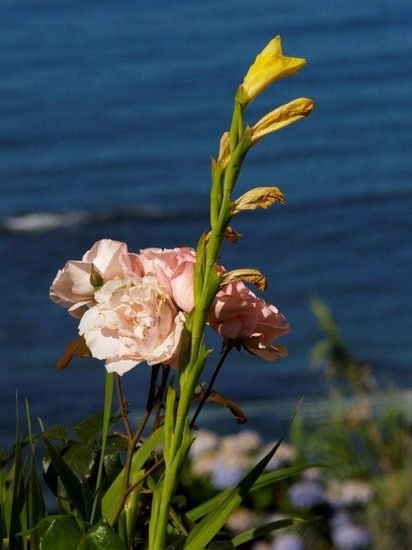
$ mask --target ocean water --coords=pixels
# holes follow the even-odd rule
[[[221,261],[226,267],[259,267],[269,278],[266,300],[276,304],[291,322],[292,333],[284,338],[290,357],[273,365],[261,362],[248,355],[234,355],[223,370],[217,389],[240,403],[275,402],[327,395],[320,374],[308,369],[307,353],[320,335],[308,306],[308,298],[315,293],[332,305],[350,349],[375,363],[377,376],[387,385],[412,387],[411,294],[412,266],[412,216],[411,163],[412,90],[409,67],[412,42],[412,7],[406,0],[314,1],[233,0],[165,3],[75,1],[3,0],[0,40],[0,165],[1,199],[0,207],[1,301],[0,317],[1,375],[0,440],[6,440],[12,429],[15,391],[29,398],[34,415],[42,417],[46,425],[77,420],[96,411],[101,403],[104,375],[102,363],[78,359],[65,371],[57,373],[54,366],[67,341],[76,336],[76,321],[47,299],[50,282],[67,259],[77,259],[101,237],[125,240],[133,251],[150,246],[169,247],[185,244],[193,246],[207,225],[210,156],[216,154],[219,137],[229,124],[233,94],[254,56],[274,35],[282,34],[285,54],[309,59],[300,74],[276,83],[251,105],[246,119],[251,123],[275,107],[296,97],[312,97],[317,103],[312,116],[266,139],[249,154],[237,188],[238,195],[255,185],[278,185],[287,196],[287,205],[238,217],[235,226],[245,237],[236,245],[225,245]],[[143,364],[124,378],[126,396],[137,410],[143,406],[149,370]],[[218,348],[219,342],[211,335],[211,345]]]

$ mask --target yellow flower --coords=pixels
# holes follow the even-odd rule
[[[250,130],[252,146],[267,134],[279,130],[283,127],[309,115],[315,106],[313,100],[305,98],[298,98],[270,112],[257,122]]]
[[[274,81],[298,72],[305,64],[306,60],[301,58],[287,57],[283,55],[280,36],[277,36],[269,42],[265,48],[258,54],[254,62],[248,71],[238,92],[238,101],[244,106],[251,102],[255,97],[270,85]]]

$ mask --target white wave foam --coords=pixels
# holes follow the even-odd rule
[[[13,231],[32,232],[50,230],[58,228],[64,228],[78,225],[84,222],[87,216],[87,214],[80,212],[69,212],[60,214],[58,213],[37,212],[23,215],[9,217],[3,220],[3,226],[6,230]]]

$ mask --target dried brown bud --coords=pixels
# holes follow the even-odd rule
[[[282,192],[276,187],[257,187],[247,192],[236,200],[234,203],[234,209],[233,213],[236,214],[241,211],[248,210],[254,210],[258,208],[266,209],[271,206],[274,202],[285,203],[286,200]]]
[[[252,146],[266,135],[279,130],[284,127],[292,123],[309,115],[315,106],[313,100],[306,98],[299,98],[281,106],[267,114],[254,125],[251,129],[251,134]]]
[[[259,270],[250,268],[243,268],[230,271],[222,274],[221,285],[222,286],[239,281],[245,281],[254,284],[258,289],[262,291],[266,290],[267,286],[267,282],[266,278]]]
[[[222,168],[226,167],[230,157],[230,136],[229,132],[224,132],[221,138],[220,143],[219,153],[218,160],[219,163]]]
[[[74,356],[83,357],[91,357],[91,352],[87,345],[83,336],[81,336],[68,343],[64,352],[62,356],[57,363],[57,369],[60,370],[67,367],[70,362]]]
[[[232,243],[237,243],[240,237],[241,239],[242,235],[242,234],[236,231],[236,230],[229,226],[226,227],[224,238],[228,241]]]

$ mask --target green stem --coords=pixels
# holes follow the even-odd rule
[[[101,499],[101,486],[102,482],[104,461],[107,439],[110,422],[112,403],[114,381],[114,377],[113,373],[106,373],[105,380],[105,392],[104,405],[103,418],[102,437],[101,450],[96,484],[95,495],[91,512],[90,523],[93,525],[98,505]]]
[[[211,221],[212,227],[207,240],[202,236],[199,242],[196,269],[198,285],[195,294],[195,306],[190,323],[190,344],[188,350],[188,361],[180,373],[180,395],[173,427],[167,437],[171,437],[167,442],[167,458],[165,452],[165,472],[161,482],[155,491],[152,508],[150,539],[150,550],[164,550],[167,534],[171,502],[184,460],[190,447],[191,440],[188,416],[194,393],[204,367],[207,353],[204,347],[204,332],[210,307],[219,288],[220,278],[216,266],[226,229],[232,214],[231,193],[236,182],[240,168],[249,146],[248,137],[243,130],[243,108],[236,99],[235,101],[230,134],[231,156],[226,171],[222,198],[222,175],[216,166],[212,166]]]
[[[241,137],[243,130],[243,108],[241,104],[235,98],[230,131],[230,144],[231,152],[233,153]]]

